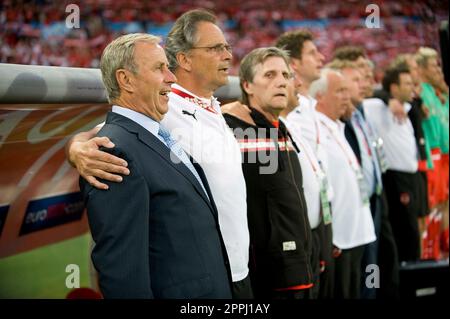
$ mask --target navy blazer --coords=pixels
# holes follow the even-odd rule
[[[116,148],[103,150],[127,160],[130,171],[130,176],[124,176],[122,183],[104,182],[109,185],[109,190],[97,190],[80,177],[80,186],[86,202],[89,223],[95,244],[92,254],[93,263],[99,274],[100,288],[105,298],[231,298],[230,286],[231,278],[228,259],[219,227],[217,212],[205,175],[199,165],[194,164],[208,193],[209,199],[193,174],[183,163],[175,163],[170,160],[170,149],[151,133],[133,121],[119,114],[109,112],[105,124],[96,136],[108,136]]]

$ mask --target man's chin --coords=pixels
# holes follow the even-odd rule
[[[281,112],[287,108],[287,104],[283,104],[281,105],[274,105],[273,108],[275,111],[276,112],[280,113]]]
[[[221,81],[221,86],[227,85],[229,82],[229,77],[230,76],[226,75],[222,77],[220,83]]]
[[[222,79],[220,79],[215,83],[216,89],[213,91],[220,89],[220,88],[229,84],[228,76]]]
[[[166,104],[161,104],[159,108],[158,107],[158,112],[163,118],[164,116],[168,111],[168,103],[164,103]]]

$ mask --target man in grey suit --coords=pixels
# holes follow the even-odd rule
[[[103,182],[108,185],[108,190],[96,189],[84,179],[80,177],[80,187],[86,201],[89,222],[95,245],[92,255],[92,260],[99,274],[100,288],[105,298],[230,298],[230,273],[228,260],[219,227],[216,208],[206,179],[200,167],[192,162],[166,129],[159,123],[168,109],[168,94],[177,78],[169,71],[167,59],[158,37],[146,34],[130,34],[118,38],[108,45],[102,55],[101,64],[102,79],[107,90],[109,101],[113,104],[112,111],[108,113],[105,125],[98,133],[98,137],[107,137],[115,144],[115,148],[104,150],[113,155],[119,156],[128,162],[130,174],[124,177],[122,183]]]

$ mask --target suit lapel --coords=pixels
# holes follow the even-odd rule
[[[189,180],[199,194],[208,205],[215,215],[215,210],[212,203],[212,196],[209,194],[211,201],[208,198],[196,178],[185,164],[181,163],[174,163],[171,159],[171,153],[175,158],[176,156],[170,149],[151,133],[133,121],[119,114],[109,112],[105,123],[115,124],[120,126],[130,132],[136,133],[139,140],[144,144],[160,155],[163,159],[187,179]],[[202,181],[206,180],[205,179],[203,174]],[[207,189],[209,193],[209,188],[207,188]],[[204,185],[206,189],[205,182]]]
[[[190,159],[194,167],[199,175],[206,190],[210,200],[207,202],[209,202],[214,214],[216,219],[218,219],[218,213],[217,208],[213,199],[213,196],[210,189],[209,184],[203,170],[199,164],[193,161],[191,157],[189,156]]]
[[[194,175],[184,163],[174,163],[171,158],[171,156],[178,159],[178,157],[165,145],[157,138],[152,134],[145,130],[146,131],[139,132],[138,135],[140,141],[155,151],[167,162],[173,167],[181,174],[187,179],[189,180],[196,190],[210,207],[212,210],[212,207],[210,202],[198,181]]]
[[[352,123],[350,119],[344,122],[345,123],[344,134],[346,139],[358,160],[360,164],[361,162],[361,155],[358,141],[356,133]]]

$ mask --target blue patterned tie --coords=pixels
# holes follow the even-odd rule
[[[365,120],[361,112],[357,109],[354,113],[354,115],[358,125],[361,129],[369,147],[372,154],[372,160],[375,170],[375,174],[377,185],[376,184],[377,190],[382,188],[381,167],[378,159],[376,155],[377,151],[374,146],[373,141],[375,141],[375,137],[370,133],[374,131],[371,128],[369,131],[365,125],[369,126],[370,122]]]
[[[175,163],[183,162],[195,177],[201,186],[204,192],[209,200],[209,197],[198,173],[187,155],[181,147],[177,141],[172,138],[169,131],[164,127],[161,124],[158,131],[158,135],[162,137],[165,143],[169,148],[178,158],[174,158],[171,155],[171,160]]]

